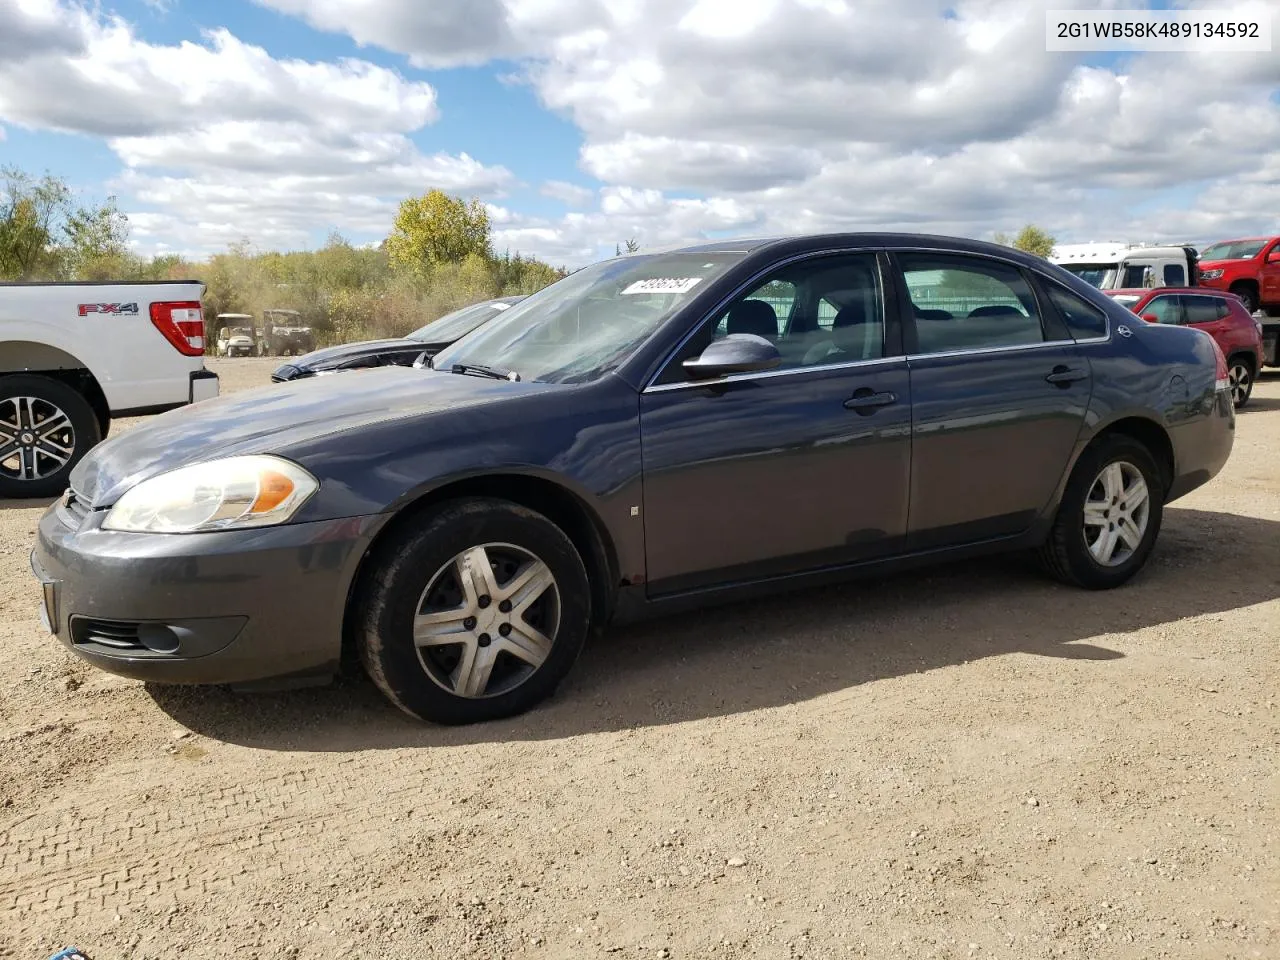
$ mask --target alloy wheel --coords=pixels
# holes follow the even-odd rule
[[[65,467],[74,454],[76,441],[75,431],[69,416],[55,404],[38,397],[21,396],[0,399],[0,476],[23,481],[34,481],[53,475]]]
[[[1139,548],[1146,533],[1150,515],[1150,492],[1142,472],[1130,462],[1116,461],[1106,465],[1095,479],[1085,500],[1083,525],[1086,545],[1094,560],[1103,566],[1114,567],[1124,564]]]
[[[420,663],[431,680],[451,694],[468,698],[494,697],[510,691],[527,681],[550,655],[559,627],[561,607],[559,588],[549,566],[528,550],[511,544],[489,543],[470,548],[456,555],[433,575],[417,604],[412,635]]]
[[[1251,374],[1249,369],[1245,364],[1237,363],[1230,368],[1228,376],[1230,392],[1234,406],[1239,406],[1249,398],[1251,383]]]

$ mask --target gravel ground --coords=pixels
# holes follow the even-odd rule
[[[1235,452],[1223,475],[1170,509],[1152,565],[1127,589],[1091,595],[1047,582],[1017,560],[978,563],[800,594],[612,632],[590,648],[554,701],[519,719],[461,730],[418,726],[384,703],[366,681],[278,695],[146,686],[89,670],[41,632],[26,556],[42,504],[0,502],[0,767],[0,957],[42,958],[70,942],[102,957],[637,957],[1274,958],[1280,955],[1280,377],[1269,376],[1239,418]],[[228,391],[265,383],[273,360],[212,361]]]

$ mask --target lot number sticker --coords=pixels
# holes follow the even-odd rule
[[[620,292],[624,295],[649,294],[685,294],[701,281],[701,277],[689,278],[655,278],[636,281]]]

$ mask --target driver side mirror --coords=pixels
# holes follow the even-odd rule
[[[1146,313],[1141,315],[1141,319],[1150,324],[1159,324],[1160,320],[1158,316],[1152,313]]]
[[[762,336],[742,333],[730,335],[713,341],[698,357],[688,359],[683,362],[683,369],[696,379],[708,379],[730,374],[767,371],[776,367],[782,362],[782,356],[775,345]]]
[[[1280,245],[1270,251],[1266,258],[1266,263],[1280,263]]]

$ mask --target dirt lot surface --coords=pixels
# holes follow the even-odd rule
[[[0,892],[0,957],[43,958],[70,942],[103,957],[637,957],[1278,958],[1280,944],[1280,377],[1269,376],[1240,416],[1233,460],[1213,483],[1170,508],[1153,563],[1129,588],[1101,595],[1056,586],[1013,559],[833,588],[612,632],[590,649],[552,703],[516,720],[456,731],[417,725],[385,704],[367,682],[275,695],[143,686],[88,669],[40,631],[27,556],[42,504],[0,503]],[[215,361],[226,391],[264,383],[274,360]]]

